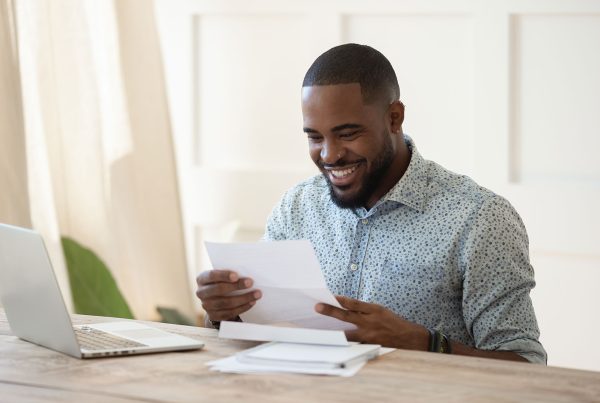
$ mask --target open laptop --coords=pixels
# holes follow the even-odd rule
[[[204,346],[202,342],[179,335],[167,332],[133,321],[125,321],[101,323],[73,326],[61,293],[42,238],[39,234],[32,230],[0,224],[0,298],[13,333],[21,339],[79,358],[86,358],[198,349]]]

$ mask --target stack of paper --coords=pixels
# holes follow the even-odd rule
[[[369,360],[379,355],[380,345],[354,344],[343,346],[335,346],[277,342],[270,342],[239,353],[233,356],[220,360],[212,361],[207,364],[213,370],[224,372],[245,373],[294,373],[349,376],[356,374],[365,364]]]

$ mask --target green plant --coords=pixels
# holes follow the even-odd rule
[[[161,318],[161,322],[166,323],[194,326],[195,325],[192,320],[191,320],[177,309],[159,306],[155,307]]]
[[[128,318],[132,319],[133,315],[126,301],[122,295],[112,275],[107,267],[97,255],[74,240],[63,236],[61,239],[67,265],[75,312],[82,314]]]

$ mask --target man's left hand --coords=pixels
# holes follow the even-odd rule
[[[357,329],[344,332],[349,341],[355,341],[372,344],[379,344],[386,347],[427,351],[429,343],[429,331],[424,327],[406,320],[381,305],[363,302],[358,300],[342,296],[335,296],[343,309],[322,303],[316,304],[315,309],[318,313],[338,319],[356,325]]]

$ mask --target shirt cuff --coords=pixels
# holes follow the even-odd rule
[[[529,339],[516,339],[502,344],[499,348],[495,349],[498,351],[512,351],[532,363],[547,365],[547,354],[543,347],[537,340]]]

